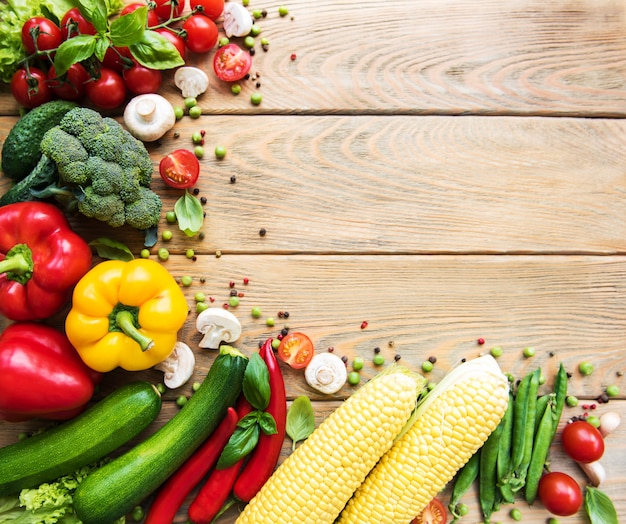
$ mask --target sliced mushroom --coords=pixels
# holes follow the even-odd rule
[[[192,376],[195,365],[195,357],[192,351],[188,345],[182,342],[178,341],[175,345],[174,349],[170,355],[162,362],[154,366],[154,368],[164,372],[164,383],[169,389],[174,389],[179,387],[186,383]]]
[[[130,100],[125,109],[123,119],[128,131],[136,138],[145,142],[152,142],[159,139],[169,130],[173,127],[176,121],[176,117],[172,105],[163,97],[157,94],[151,93],[137,96]]]
[[[203,311],[198,315],[196,323],[197,330],[205,335],[199,344],[199,348],[218,349],[221,342],[232,343],[238,340],[241,335],[242,330],[240,322],[232,313],[221,307],[213,307]]]
[[[305,370],[305,379],[310,386],[319,391],[326,394],[331,394],[337,392],[346,383],[347,377],[347,371],[346,366],[342,359],[333,353],[328,352],[315,354]]]
[[[231,37],[233,36],[240,37],[248,35],[252,29],[253,21],[250,12],[241,4],[232,2],[228,2],[225,6],[223,13],[223,27],[227,37]]]
[[[186,98],[190,97],[195,98],[206,91],[209,86],[209,79],[205,72],[196,67],[190,66],[184,66],[178,68],[175,73],[174,78],[175,85],[180,89],[183,97]]]

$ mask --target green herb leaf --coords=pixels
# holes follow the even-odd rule
[[[128,46],[133,57],[142,65],[149,68],[163,70],[177,68],[185,63],[176,48],[167,38],[152,30],[145,30],[140,40]]]
[[[259,425],[255,423],[246,428],[237,427],[221,454],[216,465],[216,469],[224,469],[233,465],[241,459],[248,455],[257,445],[260,433]]]
[[[592,524],[618,524],[617,512],[610,498],[604,493],[598,489],[590,486],[589,485],[586,489],[584,502],[585,510]]]
[[[134,256],[128,247],[122,243],[105,237],[101,237],[90,242],[89,245],[95,247],[98,256],[105,259],[125,261],[130,261],[134,259]]]
[[[245,429],[259,422],[261,411],[256,410],[249,413],[242,418],[237,424],[238,427]]]
[[[132,12],[113,20],[110,26],[110,37],[113,45],[121,47],[127,46],[141,41],[146,27],[148,10],[147,7],[141,7]]]
[[[105,33],[108,28],[108,6],[104,0],[77,0],[76,3],[80,11],[86,19],[92,23],[98,33]]]
[[[278,432],[275,420],[271,414],[267,412],[261,412],[258,422],[261,429],[266,435],[270,435],[277,434]]]
[[[189,237],[193,236],[199,232],[203,224],[204,218],[204,211],[198,199],[189,193],[189,191],[185,191],[184,195],[177,200],[174,209],[178,223],[179,229],[185,233]]]
[[[242,388],[246,399],[255,409],[263,411],[269,403],[270,396],[269,375],[269,371],[267,365],[258,353],[253,353],[250,358],[245,371]]]
[[[96,48],[97,37],[93,35],[79,35],[75,37],[64,41],[59,47],[56,52],[54,60],[54,65],[57,76],[65,74],[72,64],[85,60],[93,55]]]
[[[107,39],[100,38],[96,40],[96,44],[94,54],[99,61],[103,61],[107,51],[109,47],[110,41]]]
[[[296,443],[301,440],[305,440],[315,430],[315,422],[314,411],[310,399],[306,396],[299,396],[294,401],[287,412],[286,423],[286,432],[293,442],[292,447],[295,451]]]

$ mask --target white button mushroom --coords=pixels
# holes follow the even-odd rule
[[[305,379],[310,386],[325,394],[331,394],[337,392],[346,383],[347,377],[347,372],[345,364],[340,357],[330,352],[315,354],[311,361],[305,369]]]
[[[218,349],[221,342],[233,343],[240,338],[242,330],[240,322],[232,313],[221,307],[213,307],[203,311],[198,315],[196,323],[197,330],[205,335],[199,344],[199,348]]]
[[[164,383],[168,388],[173,389],[180,387],[189,380],[193,372],[195,365],[195,357],[189,346],[183,342],[177,341],[171,354],[165,360],[154,366],[154,368],[164,372]]]
[[[252,28],[253,23],[252,16],[245,7],[241,4],[230,2],[225,5],[223,16],[223,27],[226,34],[229,38],[233,36],[240,37],[248,35]]]
[[[173,127],[176,121],[176,117],[172,105],[163,97],[157,94],[150,93],[137,96],[130,100],[125,109],[123,117],[125,125],[130,133],[136,138],[145,142],[151,142],[159,139],[169,130]]]
[[[209,79],[205,72],[196,67],[190,66],[184,66],[178,68],[175,73],[174,78],[175,85],[180,89],[183,97],[186,98],[190,97],[195,98],[206,91],[209,86]]]

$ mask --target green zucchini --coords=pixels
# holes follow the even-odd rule
[[[32,437],[20,441],[0,449],[0,496],[10,495],[18,492],[24,488],[31,488],[60,477],[103,458],[137,435],[155,419],[161,409],[161,398],[157,389],[149,383],[139,381],[124,385],[76,417]]]
[[[222,346],[203,383],[178,413],[155,433],[125,453],[91,474],[79,485],[74,496],[74,507],[77,515],[84,524],[109,524],[129,512],[171,476],[214,430],[224,417],[228,408],[234,404],[241,391],[244,373],[248,359],[235,348]]]
[[[60,100],[53,100],[35,108],[24,115],[11,129],[2,147],[2,155],[1,164],[4,175],[18,182],[26,177],[36,165],[42,155],[40,148],[40,143],[46,131],[58,124],[68,111],[78,106],[75,102]]]

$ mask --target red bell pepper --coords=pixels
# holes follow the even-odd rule
[[[41,202],[22,202],[0,207],[0,313],[11,320],[20,321],[40,320],[50,317],[59,311],[69,299],[72,289],[82,276],[89,270],[92,260],[91,249],[85,241],[72,231],[63,213],[53,205]]]
[[[0,419],[13,422],[39,418],[58,420],[68,419],[80,413],[93,395],[94,387],[99,381],[102,375],[87,367],[64,334],[52,327],[34,322],[23,322],[9,325],[0,336]]]

